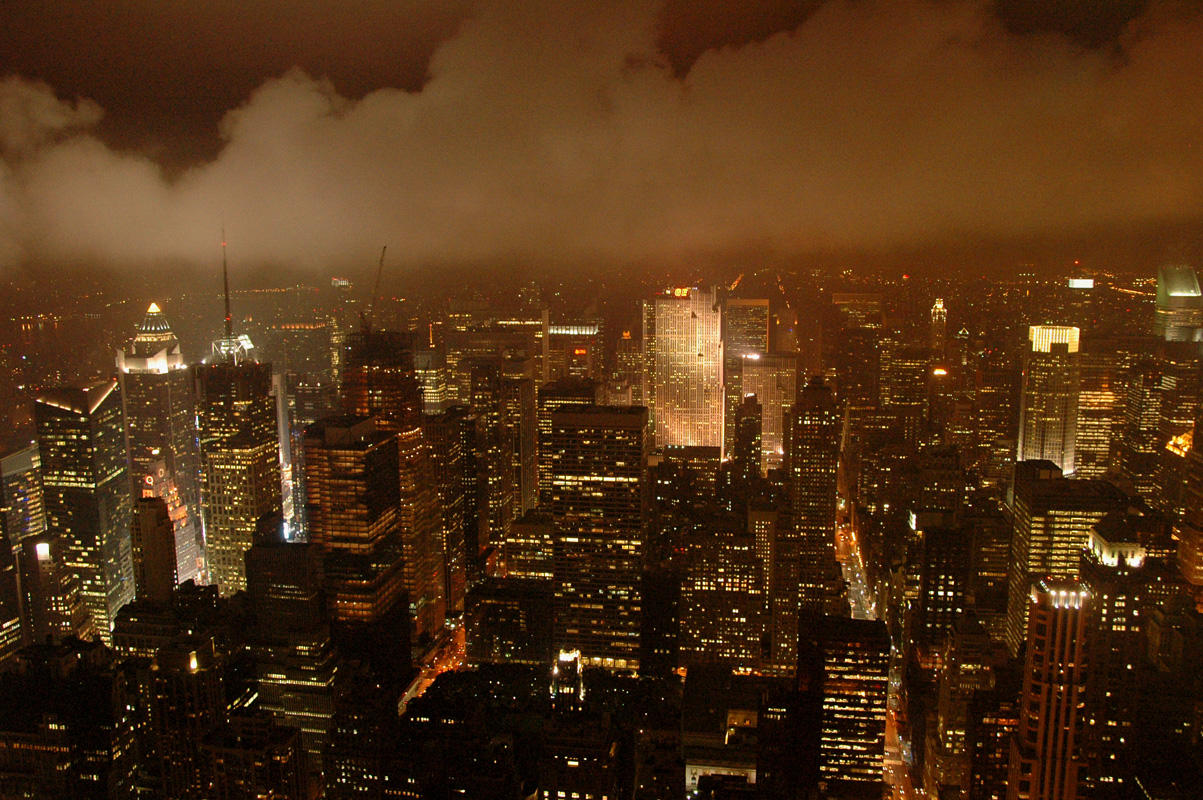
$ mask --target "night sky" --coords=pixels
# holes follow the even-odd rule
[[[80,264],[118,270],[212,265],[222,223],[239,262],[321,271],[372,262],[382,243],[404,264],[528,262],[563,268],[580,263],[669,264],[749,254],[940,253],[953,262],[988,248],[1018,260],[1028,251],[1156,264],[1170,254],[1195,251],[1203,221],[1203,4],[1011,0],[1001,3],[914,0],[821,2],[674,0],[667,2],[263,1],[5,3],[0,34],[0,195],[0,269],[40,272]]]

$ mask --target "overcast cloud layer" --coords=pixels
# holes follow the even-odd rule
[[[95,135],[104,111],[90,99],[60,99],[53,87],[16,76],[0,79],[0,266],[90,262],[116,268],[176,264],[212,265],[222,223],[239,261],[321,269],[370,262],[382,243],[404,264],[526,259],[544,263],[647,261],[755,247],[784,252],[920,247],[967,237],[1065,236],[1114,224],[1191,222],[1203,219],[1203,19],[1178,7],[1155,5],[1123,30],[1119,48],[1086,48],[1062,35],[1009,33],[985,4],[895,0],[829,1],[791,30],[758,42],[703,52],[683,76],[657,48],[658,7],[646,2],[498,2],[485,4],[434,50],[425,84],[416,90],[380,89],[354,101],[341,96],[327,80],[294,70],[265,82],[221,120],[222,147],[215,157],[171,176],[143,151],[116,151]]]

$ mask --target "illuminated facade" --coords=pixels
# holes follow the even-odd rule
[[[107,645],[111,640],[111,629],[118,610],[135,597],[130,532],[131,517],[130,490],[126,465],[120,393],[116,379],[44,392],[35,401],[35,416],[42,467],[48,530],[65,542],[66,565],[78,581],[80,597],[92,620],[92,626]]]
[[[556,525],[554,555],[556,645],[562,649],[581,651],[585,663],[632,671],[639,665],[642,600],[640,587],[648,503],[647,470],[646,410],[641,407],[592,407],[553,413],[550,446],[552,498],[549,507]]]
[[[936,298],[930,313],[930,326],[929,345],[932,352],[937,358],[942,358],[946,350],[947,324],[947,309],[942,298]]]
[[[552,495],[551,488],[552,447],[551,442],[552,424],[552,415],[558,411],[584,408],[598,403],[598,387],[594,381],[586,379],[563,379],[543,385],[539,388],[537,406],[539,503],[545,504],[549,503]]]
[[[276,407],[272,393],[271,366],[244,359],[196,365],[197,410],[202,466],[202,507],[205,515],[206,557],[211,580],[225,597],[246,589],[244,553],[252,544],[257,521],[262,516],[281,512],[282,491]]]
[[[400,493],[397,479],[399,455],[396,435],[377,430],[371,417],[331,417],[307,427],[304,440],[306,464],[308,473],[306,505],[310,527],[310,542],[322,555],[327,599],[333,624],[341,626],[366,626],[388,619],[405,598],[405,566],[400,534]]]
[[[1038,325],[1029,327],[1030,352],[1026,356],[1022,378],[1019,434],[1016,460],[1042,459],[1054,462],[1068,475],[1074,471],[1080,373],[1078,356],[1079,344],[1079,329],[1075,327]]]
[[[1022,474],[1023,469],[1034,469],[1043,462],[1018,463],[1012,504],[1013,528],[1008,599],[1007,642],[1013,655],[1018,653],[1026,632],[1030,589],[1034,582],[1045,575],[1062,580],[1078,580],[1081,551],[1087,545],[1093,528],[1108,512],[1126,507],[1127,497],[1107,481],[1055,477],[1055,471],[1045,473],[1044,477],[1033,477]]]
[[[42,467],[40,454],[35,444],[7,455],[0,462],[0,483],[2,487],[2,504],[5,510],[6,531],[14,548],[24,539],[43,533],[46,529],[46,513],[41,471]]]
[[[1130,784],[1131,777],[1129,744],[1135,739],[1134,725],[1140,705],[1136,666],[1143,661],[1145,641],[1141,634],[1143,622],[1142,609],[1150,599],[1145,591],[1147,550],[1140,542],[1147,518],[1132,509],[1109,513],[1092,530],[1088,546],[1081,557],[1080,582],[1089,595],[1086,628],[1089,632],[1089,672],[1086,683],[1083,752],[1089,764],[1087,778],[1099,790]]]
[[[727,408],[724,416],[733,417],[726,426],[727,431],[726,452],[730,454],[735,446],[734,412],[746,396],[755,395],[762,408],[761,439],[761,468],[763,473],[781,466],[784,460],[785,417],[796,399],[798,367],[797,355],[793,353],[752,354],[727,358],[727,370],[724,375]]]
[[[1012,740],[1007,795],[1008,800],[1076,800],[1085,766],[1081,752],[1084,701],[1088,667],[1088,607],[1093,598],[1079,583],[1042,580],[1033,587],[1027,600],[1030,607],[1020,721]]]
[[[797,660],[797,643],[800,613],[821,614],[826,610],[827,581],[833,566],[838,574],[834,553],[837,488],[836,480],[841,424],[840,408],[831,391],[821,380],[815,379],[802,391],[791,413],[787,448],[790,521],[778,538],[771,592],[773,662],[784,669],[792,669]]]
[[[1080,354],[1080,383],[1075,443],[1075,476],[1087,478],[1101,478],[1110,468],[1112,435],[1120,408],[1120,384],[1116,360],[1113,354],[1087,351]]]
[[[1154,314],[1154,334],[1163,340],[1197,342],[1203,340],[1203,295],[1194,268],[1186,265],[1164,265],[1158,269],[1157,290]]]
[[[672,289],[654,299],[654,345],[650,356],[656,448],[671,445],[722,447],[724,399],[722,374],[723,354],[721,322],[722,314],[716,291],[693,288]]]
[[[681,620],[680,643],[682,664],[719,663],[736,668],[751,669],[759,666],[765,626],[765,600],[761,561],[757,554],[755,535],[718,527],[705,526],[696,531],[689,541],[689,565],[681,589]]]
[[[885,623],[878,621],[826,617],[819,621],[810,637],[822,668],[821,686],[822,700],[819,764],[820,779],[828,783],[829,790],[842,785],[879,785],[883,780],[884,767],[890,642]],[[830,796],[840,796],[838,789]]]

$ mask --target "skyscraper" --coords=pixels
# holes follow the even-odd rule
[[[840,797],[839,788],[851,789],[856,786],[878,786],[883,785],[890,644],[885,624],[879,621],[825,617],[806,633],[809,655],[815,659],[814,666],[821,669],[821,687],[820,778],[828,784],[829,796]]]
[[[834,551],[837,493],[836,475],[839,452],[841,418],[840,409],[830,389],[819,379],[813,379],[801,392],[790,416],[790,431],[787,444],[789,524],[779,537],[770,592],[774,662],[787,670],[797,661],[796,646],[799,629],[799,613],[822,614],[825,606],[827,579],[833,568],[838,572]]]
[[[92,620],[93,627],[106,643],[110,642],[111,627],[118,610],[135,597],[130,532],[131,509],[120,396],[116,379],[46,391],[37,397],[35,408],[38,442],[42,460],[48,531],[64,540],[67,566],[79,583],[80,596]]]
[[[640,585],[648,501],[647,478],[646,408],[638,407],[593,407],[556,412],[552,415],[551,452],[551,512],[555,522],[554,569],[556,622],[555,643],[564,650],[579,650],[585,663],[633,671],[639,666],[641,607]]]
[[[202,474],[202,498],[207,542],[206,553],[210,576],[224,597],[246,588],[244,553],[251,546],[258,518],[281,510],[281,475],[275,399],[272,395],[271,366],[244,359],[199,364],[195,367]]]
[[[1079,329],[1075,327],[1036,325],[1029,327],[1030,350],[1025,359],[1022,379],[1020,419],[1017,460],[1045,459],[1056,463],[1067,475],[1074,471],[1080,373],[1078,360]]]
[[[1085,765],[1081,753],[1084,699],[1088,664],[1088,629],[1086,623],[1091,594],[1078,583],[1041,580],[1033,588],[1028,599],[1030,606],[1020,723],[1012,740],[1007,800],[1076,800]]]
[[[402,627],[409,625],[409,613],[405,611],[407,567],[400,532],[400,489],[398,479],[398,444],[396,434],[377,430],[377,423],[369,417],[344,416],[327,418],[307,427],[305,434],[305,458],[309,474],[306,486],[311,544],[322,554],[325,588],[331,619],[336,628],[376,628],[393,623]]]
[[[181,581],[197,578],[202,568],[204,552],[199,489],[199,468],[194,387],[177,339],[157,304],[151,303],[131,343],[116,356],[125,421],[125,441],[130,467],[130,478],[138,497],[144,492],[143,481],[149,475],[158,481],[167,480],[178,495],[178,504],[173,518],[176,568]]]
[[[732,418],[726,420],[726,454],[730,456],[735,444],[734,418],[736,409],[747,395],[755,395],[762,408],[761,459],[762,473],[780,467],[784,459],[785,417],[797,396],[798,361],[795,353],[752,353],[726,359],[724,378],[727,405],[725,415]]]
[[[173,587],[177,584],[175,536],[173,525],[165,502],[159,497],[141,497],[134,501],[132,540],[133,563],[136,595],[139,600],[145,600],[160,607],[167,607],[171,603]]]
[[[1179,265],[1162,265],[1158,270],[1157,291],[1154,314],[1154,334],[1163,340],[1199,342],[1203,337],[1203,296],[1194,267]]]
[[[671,289],[653,299],[654,339],[650,351],[651,380],[653,397],[655,442],[656,447],[671,445],[723,447],[722,314],[716,291],[693,287]],[[650,345],[645,336],[645,347]]]
[[[936,298],[930,313],[930,325],[929,346],[932,353],[937,359],[944,357],[946,349],[947,323],[947,309],[942,298]]]
[[[1081,551],[1088,543],[1092,528],[1109,512],[1126,508],[1127,497],[1111,484],[1102,480],[1072,479],[1061,477],[1050,462],[1021,462],[1017,465],[1012,507],[1013,527],[1008,584],[1007,643],[1013,655],[1018,653],[1026,631],[1030,589],[1037,580],[1047,576],[1062,580],[1078,580]]]

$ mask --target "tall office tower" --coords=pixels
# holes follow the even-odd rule
[[[1139,705],[1136,667],[1143,661],[1144,638],[1142,632],[1146,574],[1144,567],[1147,554],[1142,544],[1142,515],[1135,509],[1110,512],[1092,529],[1088,547],[1082,554],[1080,582],[1090,598],[1085,625],[1089,632],[1088,662],[1090,667],[1085,690],[1085,729],[1083,733],[1083,751],[1089,765],[1086,777],[1098,792],[1117,793],[1131,781],[1129,745],[1136,738],[1133,728]]]
[[[1157,292],[1154,314],[1154,335],[1166,341],[1180,341],[1197,342],[1203,340],[1203,296],[1194,268],[1186,265],[1164,265],[1158,269]]]
[[[1077,582],[1041,580],[1033,588],[1028,599],[1030,605],[1020,723],[1012,740],[1007,800],[1076,800],[1085,766],[1081,751],[1085,691],[1088,669],[1088,609],[1093,597]]]
[[[0,461],[0,504],[5,510],[5,522],[10,540],[15,549],[24,539],[43,533],[46,529],[46,516],[40,452],[35,444],[3,457]]]
[[[946,637],[966,608],[971,572],[971,531],[965,525],[947,524],[927,526],[918,531],[923,562],[919,565],[919,587],[911,636],[921,665],[930,669],[938,669],[943,652]]]
[[[938,360],[945,356],[947,347],[947,309],[942,298],[936,298],[930,312],[930,322],[929,347],[932,353]]]
[[[193,799],[207,796],[207,780],[203,786],[200,747],[206,735],[222,726],[228,718],[228,712],[224,671],[226,664],[211,635],[177,636],[157,651],[149,672],[149,693],[144,699],[150,711],[146,732],[150,752],[142,756],[146,766],[158,772],[158,787],[164,797]]]
[[[110,652],[97,642],[67,641],[60,644],[37,644],[19,652],[0,678],[0,769],[3,775],[3,792],[6,797],[51,798],[133,798],[137,756],[135,707],[138,699],[131,671],[115,664]]]
[[[1075,468],[1075,445],[1078,416],[1078,395],[1080,386],[1079,347],[1079,330],[1073,327],[1036,325],[1029,328],[1030,351],[1025,358],[1022,380],[1017,460],[1051,460],[1067,474],[1073,473]]]
[[[329,740],[333,714],[334,686],[338,670],[338,656],[333,646],[317,548],[315,544],[284,541],[278,518],[262,520],[253,546],[245,553],[248,595],[256,614],[256,624],[248,639],[256,667],[260,707],[271,713],[278,723],[298,729],[315,776],[322,772],[322,752]]]
[[[1180,342],[1163,342],[1157,354],[1160,381],[1158,389],[1160,396],[1156,433],[1157,457],[1150,503],[1156,508],[1178,518],[1186,512],[1182,498],[1182,450],[1190,446],[1201,394],[1201,373],[1203,369],[1196,345]]]
[[[688,543],[688,568],[681,588],[680,657],[683,667],[711,663],[725,664],[737,669],[754,669],[760,667],[762,645],[765,629],[765,606],[763,568],[757,553],[755,536],[742,531],[743,525],[733,519],[726,527],[720,522],[702,526],[695,530]]]
[[[834,370],[836,395],[854,414],[878,406],[880,399],[880,350],[883,319],[881,295],[870,293],[833,293],[829,317],[823,321],[823,364],[829,373]]]
[[[224,597],[246,589],[244,553],[251,546],[257,521],[263,516],[281,511],[282,491],[276,407],[272,393],[271,366],[240,357],[194,366],[202,471],[202,507],[205,515],[206,557],[210,578]]]
[[[1112,442],[1121,400],[1117,353],[1096,349],[1088,339],[1086,346],[1080,353],[1080,378],[1077,423],[1075,441],[1075,476],[1086,478],[1100,478],[1110,469]]]
[[[17,558],[21,583],[22,627],[25,636],[30,642],[57,641],[69,635],[82,640],[92,638],[94,630],[90,616],[80,596],[78,580],[67,564],[67,549],[64,538],[43,532],[22,542]]]
[[[25,642],[26,634],[23,624],[20,567],[17,555],[18,550],[13,546],[14,538],[7,534],[4,518],[0,514],[0,664],[5,661],[19,650]]]
[[[653,300],[654,344],[645,336],[645,347],[650,346],[651,377],[654,412],[655,446],[680,445],[722,447],[724,398],[722,377],[723,353],[721,330],[722,312],[716,291],[693,288],[670,289]]]
[[[824,609],[826,578],[835,562],[834,548],[837,494],[836,476],[840,442],[841,420],[840,408],[831,391],[821,380],[815,378],[801,391],[790,417],[790,430],[787,454],[788,470],[788,498],[790,519],[787,529],[779,538],[771,590],[773,662],[788,670],[797,660],[796,644],[799,632],[799,613],[822,614]]]
[[[506,577],[548,580],[553,579],[554,553],[554,521],[549,513],[531,511],[512,524],[510,537],[506,543],[504,553],[504,573]]]
[[[1109,512],[1126,508],[1128,499],[1122,492],[1106,481],[1062,478],[1051,462],[1019,462],[1017,466],[1012,507],[1013,527],[1008,585],[1007,643],[1013,655],[1018,654],[1026,633],[1030,590],[1035,581],[1047,576],[1060,580],[1078,580],[1080,553],[1087,544],[1093,527]]]
[[[385,430],[396,431],[408,430],[418,424],[423,406],[421,391],[415,371],[412,335],[399,331],[365,329],[349,334],[344,352],[342,386],[344,412],[351,415],[374,418],[377,425]]]
[[[199,578],[204,555],[201,516],[196,415],[193,380],[182,355],[179,342],[157,304],[152,303],[130,344],[116,355],[125,421],[125,442],[135,496],[142,495],[144,478],[154,475],[157,481],[167,479],[178,495],[177,509],[173,517],[176,565],[180,581]]]
[[[132,554],[136,598],[163,607],[169,606],[172,598],[172,591],[177,582],[175,529],[168,511],[167,505],[161,497],[138,497],[134,502],[132,537]]]
[[[442,515],[442,550],[444,554],[444,583],[448,617],[455,617],[463,612],[470,571],[474,580],[478,577],[480,545],[482,538],[478,508],[478,443],[483,437],[483,421],[465,406],[451,406],[441,414],[425,416],[423,423],[423,436],[430,448],[430,476],[437,488]]]
[[[1166,443],[1160,440],[1158,425],[1161,414],[1161,366],[1150,357],[1139,361],[1128,370],[1125,380],[1125,391],[1122,406],[1122,419],[1119,425],[1117,446],[1117,465],[1124,476],[1131,481],[1138,494],[1150,503],[1154,499],[1156,478],[1160,460],[1160,452]]]
[[[841,797],[863,787],[865,797],[876,787],[883,786],[890,644],[886,626],[883,622],[825,616],[804,632],[803,662],[812,661],[821,689],[821,714],[819,756],[819,773],[830,797]]]
[[[484,542],[487,547],[498,550],[504,546],[516,505],[516,496],[512,429],[502,398],[505,381],[501,359],[478,359],[470,368],[470,404],[472,411],[481,417],[484,435],[477,453],[482,465],[479,474],[481,497],[480,510],[484,518],[486,537]]]
[[[616,346],[616,375],[620,385],[630,386],[632,404],[639,405],[646,405],[646,393],[643,349],[641,340],[633,336],[631,331],[626,330],[621,333]]]
[[[537,446],[538,440],[536,394],[534,381],[526,377],[506,377],[501,380],[500,391],[501,412],[505,422],[503,433],[506,438],[504,450],[509,452],[511,459],[511,479],[514,495],[512,512],[515,519],[534,509],[538,501],[537,468]]]
[[[646,411],[643,407],[594,407],[562,411],[552,414],[551,453],[552,496],[549,509],[556,524],[554,576],[557,646],[565,650],[579,650],[585,663],[622,669],[638,669],[640,647],[641,599],[640,585],[648,505]]]
[[[723,300],[721,327],[722,331],[723,365],[722,374],[725,398],[724,416],[732,414],[744,395],[754,393],[751,389],[745,390],[741,388],[742,381],[736,374],[744,359],[755,360],[768,354],[771,320],[768,299],[727,298]],[[729,454],[734,444],[734,434],[730,421],[724,424],[724,452]]]
[[[762,474],[762,439],[763,409],[756,395],[748,395],[736,409],[732,420],[735,430],[735,438],[732,444],[731,458],[739,485],[745,488],[750,487]]]
[[[342,416],[318,421],[305,430],[305,454],[308,473],[306,504],[310,526],[310,542],[322,555],[326,596],[332,622],[344,641],[368,639],[372,633],[388,630],[389,637],[408,640],[401,632],[412,624],[414,639],[417,635],[416,621],[406,608],[408,581],[416,583],[421,562],[407,563],[401,530],[400,488],[398,478],[399,446],[396,434],[377,430],[377,423],[370,417]],[[422,603],[422,586],[412,599]]]
[[[542,368],[537,374],[542,383],[566,377],[598,378],[602,371],[604,348],[604,330],[600,319],[579,318],[552,324],[545,311],[542,339]]]
[[[1014,458],[1018,415],[1019,373],[1003,352],[993,351],[983,355],[974,376],[974,410],[975,442],[974,463],[983,475],[983,483],[989,486],[999,486],[1008,479]]]
[[[880,391],[882,411],[890,415],[893,429],[909,443],[915,443],[926,418],[928,401],[928,382],[931,354],[927,347],[906,345],[894,338],[887,338],[882,341],[880,361]]]
[[[131,506],[125,454],[120,393],[116,379],[46,391],[36,399],[34,413],[42,465],[48,530],[65,542],[66,564],[78,581],[81,600],[91,617],[94,630],[107,644],[117,611],[135,597],[130,538]]]
[[[746,396],[755,395],[762,408],[762,473],[780,467],[784,457],[784,436],[785,416],[797,397],[798,358],[796,353],[770,353],[766,354],[749,354],[735,358],[727,357],[724,378],[727,405],[725,415],[732,418],[726,424],[726,453],[730,453],[735,444],[734,416],[737,408]]]
[[[770,345],[770,303],[768,299],[740,298],[728,298],[723,299],[722,338],[725,357],[736,358],[753,354],[768,354]]]
[[[552,431],[551,420],[554,413],[561,410],[580,409],[595,405],[598,401],[598,385],[593,380],[585,379],[567,378],[545,384],[539,389],[537,407],[538,447],[538,469],[539,503],[545,505],[551,501],[551,449],[550,439]]]
[[[450,404],[445,353],[441,348],[415,349],[413,355],[415,376],[419,384],[422,398],[422,406],[424,414],[435,414],[440,412]]]
[[[996,682],[996,666],[1005,661],[1005,652],[1000,652],[1001,646],[990,638],[975,616],[967,614],[958,618],[951,630],[945,647],[937,682],[934,724],[929,724],[926,737],[923,776],[923,785],[929,797],[967,796],[973,783],[975,741],[982,735],[973,718],[976,696],[994,689]]]

